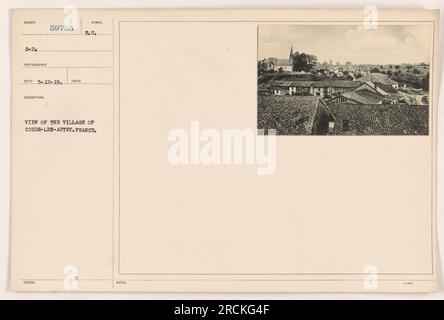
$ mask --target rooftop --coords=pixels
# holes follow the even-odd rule
[[[428,135],[429,125],[428,120],[429,114],[429,110],[428,106],[412,105],[370,104],[359,105],[343,103],[336,105],[329,105],[332,111],[335,115],[335,135]]]
[[[384,98],[380,95],[376,93],[374,93],[368,90],[360,90],[362,91],[354,92],[345,92],[341,94],[341,96],[359,104],[378,104],[382,102]]]
[[[319,97],[311,96],[258,96],[258,110],[257,125],[259,129],[276,129],[278,135],[311,135],[313,124],[318,106],[320,102]]]
[[[292,65],[289,59],[276,59],[275,65],[278,66],[292,66]]]
[[[398,83],[397,82],[391,79],[386,75],[381,73],[371,73],[369,74],[364,76],[358,79],[358,81],[365,82],[370,81],[370,82],[383,84],[390,85],[395,85]]]
[[[318,88],[327,87],[350,88],[356,88],[362,84],[359,82],[348,80],[321,80],[317,81],[303,80],[291,80],[286,81],[282,80],[272,81],[271,85],[275,86],[286,87],[308,87],[312,86]]]
[[[357,88],[361,83],[356,81],[346,80],[330,79],[328,80],[322,80],[313,82],[313,86],[316,87],[331,87],[350,88]]]
[[[276,80],[278,81],[274,81],[270,84],[273,86],[284,87],[310,87],[313,83],[313,81],[305,80],[290,80],[292,81]]]

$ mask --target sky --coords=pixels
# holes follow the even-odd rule
[[[319,62],[333,60],[333,63],[339,62],[342,64],[349,61],[355,64],[390,64],[430,62],[431,46],[431,25],[378,25],[376,30],[367,30],[361,25],[340,25],[335,26],[329,25],[260,25],[258,39],[258,59],[273,57],[280,58],[288,58],[291,44],[293,44],[293,50],[316,55]]]

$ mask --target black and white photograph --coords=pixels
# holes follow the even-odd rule
[[[346,24],[348,25],[259,25],[258,32],[257,88],[258,92],[257,119],[258,129],[268,130],[273,128],[278,135],[429,135],[429,102],[431,98],[429,94],[431,69],[430,64],[432,60],[430,44],[431,29],[429,25],[414,24],[402,25],[379,25],[371,27]]]

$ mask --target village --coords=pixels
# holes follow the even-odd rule
[[[271,57],[258,61],[258,128],[268,129],[274,126],[279,134],[399,134],[428,134],[429,74],[429,65],[424,63],[412,64],[388,64],[384,65],[368,64],[354,64],[349,61],[342,63],[332,61],[319,63],[316,56],[298,51],[290,44],[288,59]],[[288,119],[288,115],[295,112],[294,107],[299,111]]]

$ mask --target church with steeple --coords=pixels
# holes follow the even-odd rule
[[[293,46],[291,45],[290,51],[288,59],[281,59],[271,58],[269,59],[270,63],[271,64],[274,71],[282,71],[289,72],[293,71],[293,63],[294,55]]]

